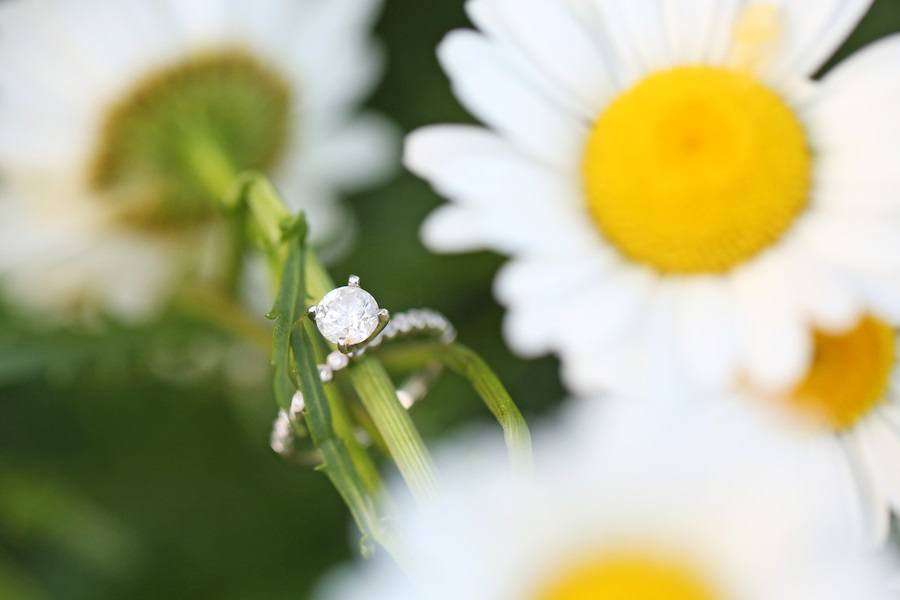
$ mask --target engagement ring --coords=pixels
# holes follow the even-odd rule
[[[376,349],[386,342],[413,337],[433,338],[446,345],[453,343],[456,337],[456,330],[445,316],[431,309],[414,309],[392,316],[388,310],[380,308],[373,295],[361,288],[359,276],[350,275],[348,285],[331,290],[317,304],[307,308],[307,314],[316,324],[320,334],[338,349],[327,355],[325,364],[318,365],[319,377],[324,384],[332,381],[336,372],[348,367],[352,359],[362,356],[366,351]],[[272,430],[271,447],[278,453],[287,457],[293,453],[294,429],[300,422],[305,405],[302,393],[298,390],[294,397],[289,411],[281,410]],[[398,402],[407,410],[426,395],[430,386],[440,375],[443,367],[438,363],[434,363],[413,374],[397,389]]]
[[[331,381],[335,372],[347,367],[351,359],[359,357],[368,350],[379,347],[382,343],[403,337],[422,336],[437,338],[441,343],[450,344],[455,340],[456,332],[446,317],[430,309],[415,309],[392,316],[387,309],[380,308],[375,298],[360,286],[360,277],[351,274],[347,285],[330,291],[317,304],[307,308],[307,314],[316,324],[319,331],[324,338],[337,346],[337,350],[329,354],[324,365],[319,365],[320,378],[324,382]]]

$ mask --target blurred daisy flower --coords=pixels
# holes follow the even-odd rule
[[[470,440],[455,446],[444,467],[440,496],[421,507],[401,507],[396,525],[409,555],[409,578],[384,559],[338,574],[325,584],[321,597],[327,600],[352,600],[373,598],[447,600],[594,600],[599,598],[639,600],[815,600],[895,597],[889,587],[894,567],[892,556],[867,551],[846,517],[850,499],[834,487],[847,472],[824,468],[808,454],[793,453],[791,459],[774,461],[791,442],[756,426],[741,426],[721,413],[708,412],[676,422],[652,418],[645,409],[632,415],[577,415],[567,427],[543,438],[543,459],[533,476],[509,473],[504,452]]]
[[[496,296],[509,308],[505,330],[512,347],[525,354],[560,352],[569,384],[579,389],[635,384],[641,374],[686,373],[692,384],[722,386],[744,373],[761,386],[776,390],[797,379],[811,359],[810,325],[830,332],[848,328],[866,310],[888,319],[900,319],[900,191],[897,168],[900,37],[879,42],[843,63],[821,80],[812,79],[869,8],[870,0],[691,1],[627,0],[469,0],[467,11],[481,31],[453,31],[439,47],[439,57],[461,102],[488,126],[434,126],[418,131],[407,141],[406,164],[452,201],[433,213],[422,228],[425,242],[436,251],[498,250],[513,257],[496,281]]]
[[[88,0],[78,3],[61,0],[14,0],[0,7],[0,131],[0,168],[5,186],[0,202],[3,246],[0,269],[10,291],[30,304],[58,309],[97,304],[124,317],[140,317],[152,310],[185,275],[204,276],[222,267],[228,234],[214,207],[240,172],[253,168],[272,176],[293,209],[304,210],[319,244],[340,243],[353,231],[348,213],[337,201],[337,194],[373,182],[390,171],[394,160],[392,127],[378,117],[357,111],[357,104],[374,87],[382,56],[370,36],[377,0],[193,0]]]
[[[891,511],[900,514],[900,364],[897,333],[894,328],[873,316],[867,316],[843,333],[816,332],[814,339],[814,360],[800,382],[784,392],[740,394],[753,407],[763,406],[788,419],[787,424],[802,436],[824,442],[829,446],[824,455],[838,463],[849,464],[853,469],[864,508],[862,525],[880,541],[888,537]]]

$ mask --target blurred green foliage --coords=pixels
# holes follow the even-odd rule
[[[355,544],[345,509],[325,478],[313,470],[284,462],[267,447],[276,407],[265,377],[260,385],[236,372],[236,366],[266,369],[266,357],[250,348],[236,347],[225,336],[188,315],[173,313],[157,325],[138,328],[111,327],[111,333],[36,328],[8,309],[0,307],[0,598],[218,598],[303,598],[327,567],[349,557]],[[490,296],[491,280],[502,259],[489,253],[445,258],[428,254],[418,242],[418,224],[439,201],[426,184],[404,172],[384,187],[350,199],[361,225],[356,249],[332,269],[336,280],[357,272],[385,305],[395,310],[426,305],[443,311],[459,326],[460,339],[487,358],[531,421],[564,398],[554,360],[524,361],[514,358],[501,342],[501,311]],[[460,0],[388,0],[378,32],[388,49],[390,70],[370,105],[394,118],[405,131],[433,122],[465,122],[471,120],[454,100],[434,57],[434,47],[448,30],[467,25]],[[431,441],[453,428],[491,418],[466,382],[447,375],[413,415]],[[900,0],[880,0],[841,53],[841,57],[878,37],[900,30]]]

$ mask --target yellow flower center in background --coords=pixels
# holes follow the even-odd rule
[[[192,56],[140,77],[106,115],[92,161],[89,180],[92,189],[109,199],[118,223],[145,230],[167,229],[209,219],[217,203],[229,188],[236,175],[245,170],[269,170],[276,166],[288,143],[294,100],[291,85],[266,63],[244,51],[236,49],[222,49]]]
[[[745,72],[714,67],[691,66],[654,73],[614,100],[594,125],[583,160],[583,175],[590,212],[604,236],[627,258],[668,274],[720,273],[733,268],[778,241],[808,205],[811,182],[811,155],[804,129],[794,112],[778,95]]]
[[[679,563],[636,555],[615,556],[582,563],[567,571],[546,586],[535,596],[535,600],[714,600],[718,597],[696,574]]]
[[[816,332],[814,360],[803,382],[792,391],[787,399],[792,407],[815,418],[822,420],[836,431],[844,430],[853,426],[885,398],[895,360],[896,346],[894,330],[886,324],[870,317],[864,319],[853,329],[845,333],[836,335]]]

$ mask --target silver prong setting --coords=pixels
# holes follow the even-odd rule
[[[350,275],[348,279],[348,286],[356,288],[360,287],[360,280],[359,276],[355,275]]]
[[[378,313],[378,318],[379,322],[377,327],[369,337],[369,338],[362,343],[367,344],[379,336],[391,320],[391,315],[388,309],[380,309]]]
[[[366,347],[375,340],[382,333],[389,323],[391,319],[391,315],[388,309],[380,309],[378,312],[378,324],[376,328],[368,338],[360,342],[350,345],[345,339],[338,343],[338,351],[344,354],[355,356],[361,355]]]

